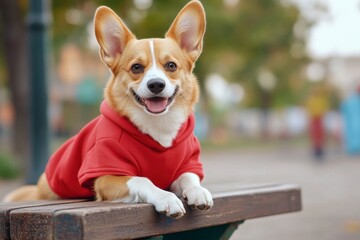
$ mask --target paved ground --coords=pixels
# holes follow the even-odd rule
[[[207,177],[205,183],[211,188],[216,188],[219,182],[242,186],[265,183],[276,183],[281,182],[299,184],[302,188],[303,211],[301,212],[281,215],[247,221],[240,227],[231,239],[254,240],[270,239],[281,240],[360,240],[360,157],[354,158],[347,157],[337,151],[329,153],[324,163],[320,164],[313,161],[305,149],[292,149],[288,145],[274,149],[262,151],[237,151],[217,153],[205,153],[203,157]]]
[[[289,145],[275,148],[264,150],[238,150],[222,152],[205,152],[202,157],[205,167],[206,175],[205,184],[211,189],[221,188],[225,185],[234,187],[266,183],[295,183],[301,185],[303,197],[303,211],[296,213],[275,216],[247,221],[240,227],[231,240],[261,240],[265,239],[278,240],[360,240],[360,157],[352,158],[343,155],[339,149],[329,153],[324,163],[320,164],[313,161],[305,149],[293,148]],[[0,182],[0,199],[9,190],[19,185],[19,181],[11,182]]]

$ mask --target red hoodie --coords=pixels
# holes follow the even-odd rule
[[[138,176],[145,177],[151,180],[156,186],[165,190],[169,188],[172,182],[185,172],[191,172],[197,174],[202,180],[203,176],[202,165],[199,160],[200,152],[199,142],[193,133],[195,119],[193,115],[190,116],[180,129],[177,136],[173,141],[173,145],[168,148],[162,146],[148,135],[143,133],[125,117],[121,116],[116,112],[104,101],[100,107],[101,115],[96,118],[88,124],[76,135],[70,139],[54,153],[50,159],[45,171],[49,185],[54,192],[61,198],[93,198],[95,194],[93,188],[94,181],[97,177],[105,175],[130,176]]]

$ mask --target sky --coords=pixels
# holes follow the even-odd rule
[[[310,31],[308,41],[308,50],[311,56],[322,58],[333,56],[360,56],[360,0],[294,0],[301,8],[304,15],[314,19],[317,21]],[[326,15],[312,9],[315,3],[321,3],[328,7]]]

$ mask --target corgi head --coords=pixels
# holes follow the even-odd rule
[[[130,31],[119,17],[109,8],[102,6],[97,9],[94,20],[95,34],[100,47],[100,57],[112,72],[112,76],[108,82],[105,91],[105,98],[110,105],[122,115],[127,117],[145,133],[149,134],[161,143],[151,131],[151,127],[163,137],[168,132],[174,139],[177,131],[190,114],[198,98],[199,90],[197,80],[192,73],[194,65],[202,50],[205,27],[205,14],[200,1],[190,1],[178,14],[164,38],[142,39],[136,39],[135,35]],[[164,145],[170,145],[163,141]],[[163,126],[169,124],[173,126]]]

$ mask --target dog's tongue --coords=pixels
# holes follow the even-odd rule
[[[165,98],[155,97],[153,98],[145,99],[144,104],[145,102],[146,107],[150,112],[154,113],[158,113],[162,112],[166,109],[167,103],[167,99]]]

